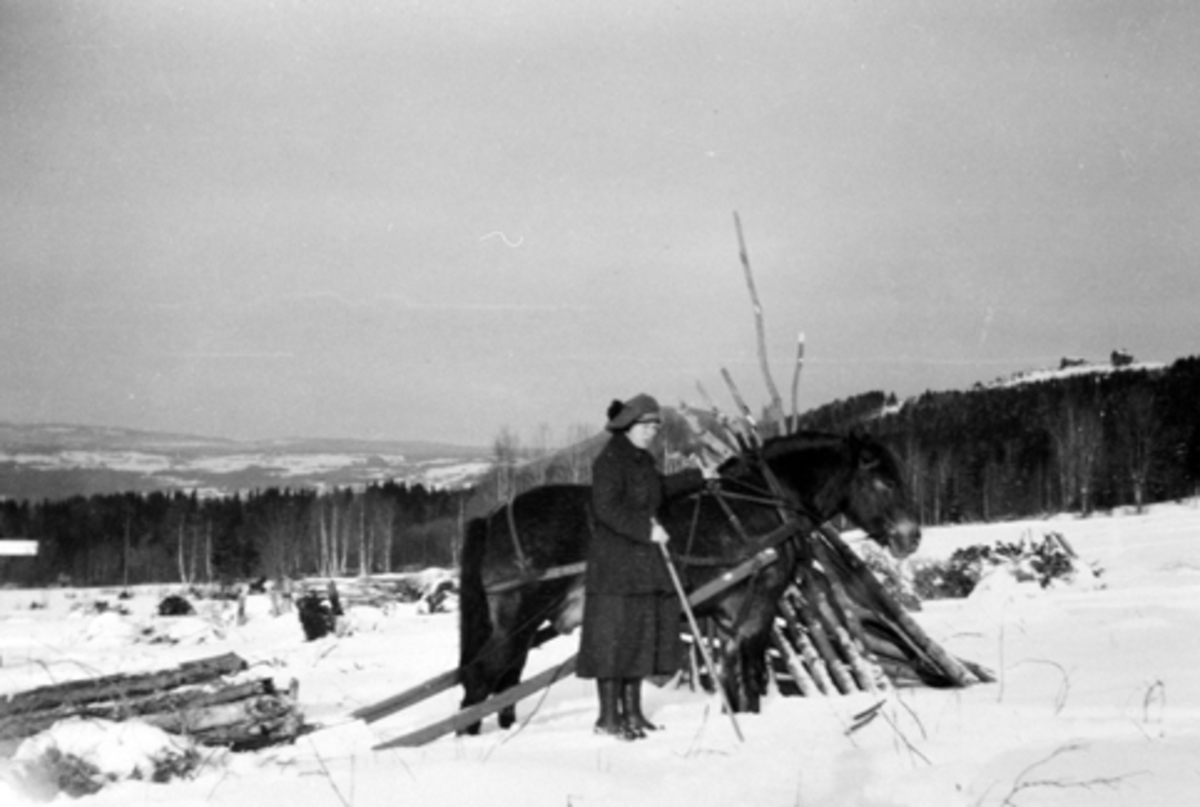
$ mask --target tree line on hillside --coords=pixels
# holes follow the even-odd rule
[[[802,415],[801,427],[838,431],[861,428],[890,444],[903,460],[923,524],[935,524],[965,520],[986,521],[1065,511],[1087,514],[1099,509],[1184,498],[1200,491],[1200,357],[1189,357],[1160,370],[1132,367],[966,391],[928,392],[901,405],[893,397],[877,391],[822,407]]]
[[[265,577],[337,576],[397,571],[406,568],[454,564],[468,492],[438,490],[389,482],[358,489],[342,488],[321,492],[309,489],[269,489],[219,498],[202,498],[191,492],[79,496],[56,501],[0,501],[0,536],[37,539],[40,551],[34,558],[0,558],[0,580],[39,586],[67,579],[74,585],[130,585],[142,583],[209,583]]]
[[[1165,368],[1142,369],[1122,353],[1114,358],[1112,367],[1003,386],[982,386],[964,391],[930,392],[901,403],[894,394],[874,391],[818,407],[799,416],[799,428],[842,433],[864,430],[891,446],[903,463],[923,525],[968,521],[990,521],[1060,512],[1090,513],[1096,510],[1200,495],[1200,357],[1184,358]],[[475,515],[530,487],[551,483],[590,483],[591,464],[607,435],[577,427],[575,440],[560,451],[524,448],[510,430],[502,430],[494,445],[494,467],[478,486],[470,508]],[[666,468],[680,466],[696,444],[683,418],[666,409],[659,458]]]

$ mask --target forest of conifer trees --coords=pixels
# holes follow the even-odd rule
[[[37,557],[0,559],[8,568],[3,579],[30,585],[69,580],[74,585],[129,585],[143,583],[217,583],[260,577],[334,576],[389,572],[409,568],[452,564],[469,491],[444,491],[387,482],[360,489],[311,490],[271,489],[226,497],[202,498],[187,492],[82,496],[56,501],[0,501],[0,536],[21,536],[39,541]]]
[[[928,393],[900,404],[878,391],[810,411],[801,419],[804,427],[839,431],[861,427],[889,443],[903,459],[924,524],[964,521],[989,521],[1056,512],[1090,512],[1196,495],[1200,469],[1200,357],[1190,357],[1160,369],[1129,368],[1071,375],[1004,386],[978,387],[970,391]]]

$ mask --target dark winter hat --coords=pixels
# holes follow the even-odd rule
[[[637,422],[661,422],[660,408],[658,402],[648,394],[640,394],[625,402],[615,401],[609,406],[607,413],[609,420],[605,428],[612,432],[619,432],[627,429]]]

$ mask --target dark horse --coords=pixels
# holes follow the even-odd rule
[[[866,436],[803,432],[767,440],[759,453],[785,493],[786,502],[774,498],[758,464],[741,455],[721,465],[720,499],[711,493],[686,495],[665,501],[658,517],[672,537],[669,545],[686,588],[691,591],[753,556],[760,548],[754,540],[782,526],[781,503],[811,530],[840,513],[900,559],[914,552],[920,540],[919,528],[909,512],[907,490],[897,462],[885,446]],[[465,708],[518,683],[538,630],[548,621],[557,633],[567,633],[580,623],[583,603],[583,564],[592,530],[591,488],[583,485],[548,485],[524,492],[486,516],[469,522],[462,554],[460,613],[460,668]],[[767,683],[766,650],[778,600],[794,576],[803,548],[802,535],[775,545],[779,558],[697,608],[697,615],[712,617],[722,635],[723,684],[735,711],[757,711]],[[516,720],[514,706],[499,713],[500,726],[507,728]]]

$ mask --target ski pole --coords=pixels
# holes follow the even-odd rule
[[[670,557],[666,545],[659,543],[659,547],[665,564],[686,617],[695,643],[702,655],[703,659],[714,679],[717,678],[715,665],[706,644],[702,640],[701,634],[692,609],[689,603],[681,581]],[[740,742],[745,741],[724,687],[718,679],[716,687],[720,695],[724,707],[730,718],[735,733]]]

